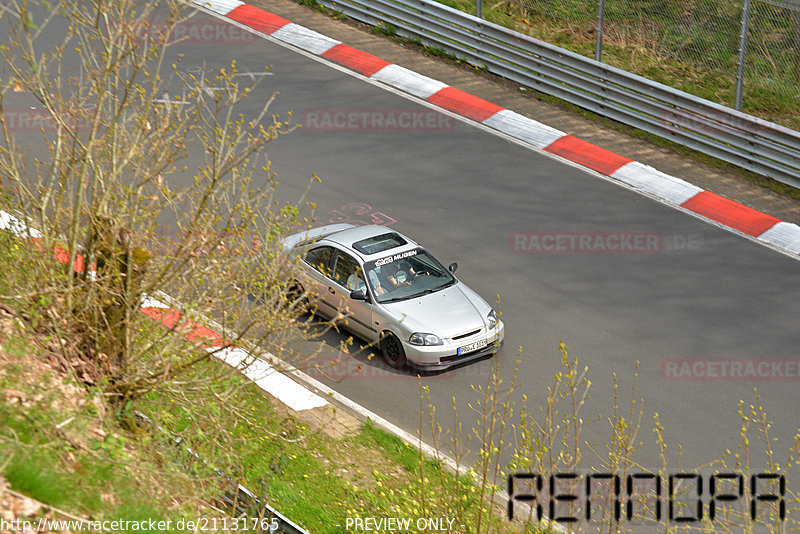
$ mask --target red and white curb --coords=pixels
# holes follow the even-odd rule
[[[237,369],[259,387],[296,411],[308,410],[328,405],[329,398],[362,418],[369,419],[378,427],[397,436],[407,443],[415,445],[427,455],[440,460],[455,472],[462,472],[464,467],[413,435],[269,353],[259,350],[249,351],[244,348],[230,345],[221,333],[222,327],[206,317],[195,317],[196,320],[186,318],[179,310],[179,305],[169,296],[159,291],[158,295],[145,297],[140,308],[143,313],[189,339],[197,342],[198,346],[210,351],[215,357]],[[32,244],[44,236],[40,232],[21,219],[0,209],[0,231],[5,230]],[[54,260],[67,265],[70,256],[58,248],[54,253]],[[80,257],[75,263],[76,271],[83,269],[84,259]],[[300,382],[293,381],[290,376],[296,377]]]
[[[214,356],[237,369],[260,388],[269,393],[294,410],[299,411],[321,407],[329,404],[326,400],[287,376],[293,374],[305,381],[306,377],[296,369],[275,359],[271,354],[261,354],[257,356],[240,347],[231,346],[225,339],[218,325],[203,317],[192,319],[181,313],[170,297],[160,293],[157,298],[150,296],[144,299],[140,309],[146,315],[184,336],[189,340],[197,342],[198,346],[210,351]],[[8,231],[38,248],[37,241],[43,237],[40,232],[17,217],[0,209],[0,230]],[[70,257],[62,247],[56,246],[52,258],[64,264],[68,263]],[[78,273],[84,270],[84,258],[79,255],[75,262],[74,268]],[[275,365],[271,365],[266,359],[272,360]]]
[[[241,347],[231,346],[226,343],[223,335],[204,324],[211,324],[214,328],[222,329],[206,318],[201,318],[202,323],[182,318],[177,308],[167,303],[173,299],[161,293],[158,299],[151,297],[146,298],[141,307],[141,311],[170,329],[175,329],[185,335],[187,339],[196,341],[209,350],[214,356],[238,370],[260,388],[275,397],[294,410],[299,411],[321,407],[328,404],[326,400],[287,376],[299,371],[282,362],[279,370],[264,359],[267,355],[257,356]]]
[[[784,253],[800,257],[800,226],[788,223],[659,171],[651,167],[614,153],[448,85],[354,48],[274,14],[237,0],[192,0],[196,5],[283,42],[346,67],[368,78],[407,93],[460,116],[475,121],[539,149],[591,169],[661,202],[700,216],[724,228],[733,230]]]
[[[157,297],[149,296],[144,299],[140,308],[144,314],[196,342],[219,359],[237,369],[260,388],[269,393],[295,411],[309,410],[326,406],[329,398],[364,419],[369,419],[378,427],[398,437],[408,444],[412,444],[428,456],[439,460],[455,473],[466,474],[466,468],[421,439],[392,423],[269,353],[261,351],[249,351],[243,348],[229,345],[221,333],[222,327],[208,318],[202,317],[187,320],[171,297],[160,292]],[[0,210],[0,230],[8,231],[38,248],[37,241],[44,236],[39,231],[12,214]],[[54,259],[64,264],[69,263],[69,256],[58,246],[54,252]],[[80,255],[74,265],[75,271],[83,271],[85,259]],[[289,376],[295,376],[299,381],[292,380]]]

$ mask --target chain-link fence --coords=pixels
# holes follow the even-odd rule
[[[518,10],[533,25],[560,29],[555,44],[585,55],[591,55],[607,63],[715,101],[740,108],[742,93],[754,109],[768,110],[772,107],[800,109],[800,0],[516,0]]]
[[[748,92],[761,91],[772,91],[795,99],[795,107],[800,108],[800,73],[800,1],[785,2],[765,0],[752,1],[745,69]]]

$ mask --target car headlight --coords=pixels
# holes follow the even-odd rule
[[[497,326],[498,322],[498,317],[496,311],[493,309],[488,313],[487,318],[488,328],[493,329]]]
[[[413,345],[443,345],[442,340],[437,336],[433,334],[427,333],[415,333],[410,336],[409,342]]]

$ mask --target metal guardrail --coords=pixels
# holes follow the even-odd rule
[[[341,12],[358,21],[375,26],[393,26],[398,36],[419,40],[425,45],[438,47],[490,72],[623,123],[667,139],[800,189],[800,132],[773,123],[706,100],[574,53],[429,0],[319,0],[325,7]]]
[[[269,534],[311,534],[284,516],[268,504],[262,502],[256,495],[240,484],[234,481],[215,467],[210,466],[217,475],[228,480],[232,485],[231,489],[220,498],[221,502],[236,513],[247,517],[249,510],[257,509],[259,518],[267,521]],[[181,447],[185,453],[206,465],[209,464],[190,448],[182,444],[182,440],[169,435],[161,426],[155,426],[157,430],[169,438],[177,447]],[[139,426],[144,426],[145,422],[149,426],[153,426],[152,420],[146,415],[135,409],[133,413]],[[248,530],[256,530],[252,528]]]

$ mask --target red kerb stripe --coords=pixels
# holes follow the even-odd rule
[[[753,237],[757,237],[780,221],[776,218],[708,191],[702,191],[682,204],[681,206],[725,225],[736,229]]]
[[[205,348],[228,346],[222,336],[202,324],[190,320],[178,326],[182,320],[180,312],[173,308],[142,307],[141,310],[144,314],[160,322],[166,327],[171,329],[175,328],[185,333],[188,340],[200,342]]]
[[[500,111],[504,108],[458,89],[449,86],[442,89],[428,98],[427,100],[432,103],[441,107],[477,121],[482,122]]]
[[[226,16],[236,21],[247,25],[252,28],[267,34],[271,34],[286,25],[290,23],[290,21],[279,16],[247,4],[243,4],[231,11]]]
[[[555,141],[543,150],[556,154],[606,175],[610,175],[624,165],[633,161],[629,159],[580,139],[570,135],[566,135]]]
[[[370,76],[391,63],[371,54],[359,50],[345,44],[339,44],[323,53],[322,57],[330,59],[348,67],[366,76]]]

